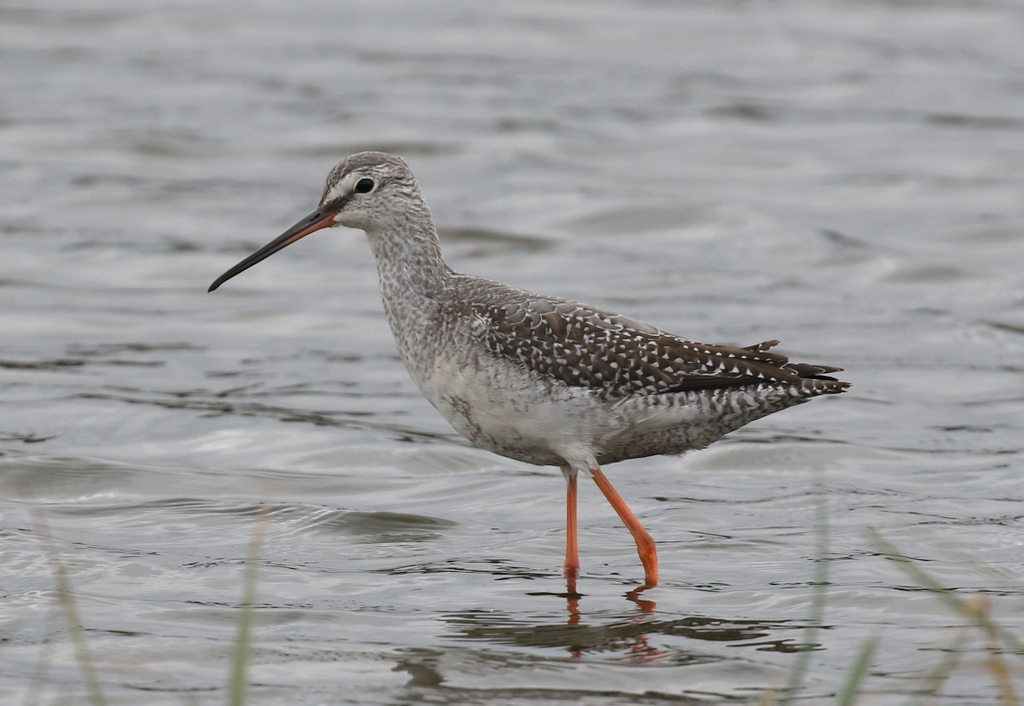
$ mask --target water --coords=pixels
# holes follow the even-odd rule
[[[1021,499],[1024,212],[1024,19],[1015,0],[976,2],[447,2],[55,2],[1,7],[0,212],[0,507],[3,513],[0,693],[4,702],[86,702],[85,690],[59,608],[39,507],[70,579],[103,690],[112,704],[222,703],[241,599],[243,566],[264,500],[269,506],[261,555],[251,671],[251,704],[748,702],[785,682],[805,640],[818,565],[815,476],[823,478],[830,519],[827,607],[806,677],[809,702],[830,703],[867,638],[882,636],[863,702],[904,703],[956,643],[965,622],[879,553],[872,528],[964,599],[984,591],[1000,624],[1023,636]],[[614,309],[698,340],[745,345],[776,337],[793,358],[843,366],[854,389],[757,422],[700,454],[615,464],[608,473],[660,544],[663,586],[631,595],[642,574],[631,540],[592,485],[581,486],[582,600],[560,598],[563,515],[560,474],[495,457],[463,443],[418,394],[397,358],[379,303],[373,261],[361,232],[320,232],[208,295],[211,280],[315,206],[326,171],[343,156],[369,147],[402,153],[417,172],[453,267]],[[981,637],[975,635],[944,693],[946,704],[997,704]]]

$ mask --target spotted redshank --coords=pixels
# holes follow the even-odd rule
[[[400,354],[412,378],[427,399],[455,429],[479,447],[530,464],[560,467],[567,483],[567,535],[564,571],[572,594],[580,571],[577,544],[577,475],[591,476],[635,539],[648,587],[658,584],[658,564],[654,541],[601,470],[601,465],[623,460],[700,449],[751,421],[818,396],[843,392],[850,384],[828,376],[840,368],[789,362],[785,356],[768,351],[779,342],[769,341],[742,348],[696,343],[636,320],[581,303],[532,293],[476,276],[454,272],[443,259],[435,226],[411,169],[402,158],[382,152],[363,152],[345,159],[330,172],[318,208],[274,240],[227,271],[211,284],[210,291],[281,249],[318,230],[340,225],[365,230],[376,259],[384,307]]]

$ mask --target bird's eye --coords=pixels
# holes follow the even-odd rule
[[[358,193],[367,193],[374,189],[375,184],[373,180],[368,178],[361,178],[357,183],[354,190]]]

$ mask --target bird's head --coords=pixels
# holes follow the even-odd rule
[[[214,281],[208,291],[213,291],[226,281],[287,246],[316,231],[340,225],[362,229],[372,236],[402,215],[402,204],[422,204],[422,199],[412,171],[404,160],[397,156],[381,152],[362,152],[349,157],[334,167],[328,176],[318,208],[273,240],[231,268]]]

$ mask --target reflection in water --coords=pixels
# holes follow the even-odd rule
[[[651,600],[645,600],[640,597],[643,592],[649,588],[648,586],[643,586],[626,593],[625,597],[629,600],[637,604],[637,605],[643,613],[654,613],[656,609],[656,603]]]
[[[640,688],[630,689],[620,682],[619,687],[594,684],[591,688],[581,689],[572,684],[571,664],[554,665],[539,658],[524,655],[514,658],[498,653],[469,652],[459,648],[436,649],[420,648],[407,648],[392,671],[409,673],[403,697],[391,703],[474,704],[528,704],[577,703],[592,706],[620,706],[627,703],[636,706],[660,706],[666,703],[699,705],[708,703],[708,692],[697,698]],[[518,669],[530,673],[543,685],[530,685],[515,679],[514,675]],[[475,680],[459,679],[458,671],[470,670],[480,672]]]
[[[612,648],[626,653],[634,660],[640,663],[656,662],[669,656],[670,652],[655,647],[650,644],[646,635],[636,635],[624,638],[621,646],[617,645]],[[656,603],[651,600],[644,600],[640,598],[641,593],[651,587],[645,585],[630,591],[625,594],[626,599],[636,604],[642,614],[653,614],[656,609]],[[580,595],[575,595],[568,598],[567,605],[570,617],[567,625],[574,626],[579,624],[582,616],[579,607]],[[575,652],[572,657],[577,658],[582,656],[582,652]],[[635,623],[641,622],[634,618]]]
[[[680,665],[726,660],[723,656],[696,649],[665,644],[665,638],[681,638],[706,642],[748,644],[755,640],[764,641],[779,629],[792,630],[803,627],[790,621],[735,620],[702,616],[690,616],[667,619],[655,619],[656,602],[639,598],[643,589],[634,589],[623,596],[637,608],[633,613],[610,615],[596,613],[588,615],[582,605],[586,597],[579,594],[528,594],[533,596],[556,595],[567,598],[568,617],[564,624],[548,623],[530,624],[502,611],[468,611],[444,616],[454,629],[452,635],[458,639],[486,642],[497,645],[514,645],[526,648],[556,648],[565,652],[574,660],[615,655],[614,660],[647,665]]]

